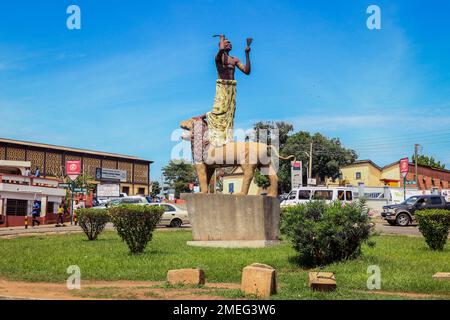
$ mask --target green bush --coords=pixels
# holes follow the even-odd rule
[[[345,204],[338,202],[327,204],[323,201],[313,201],[311,202],[291,207],[284,208],[282,212],[282,218],[281,231],[291,242],[298,254],[297,261],[300,265],[308,267],[322,266],[335,262],[359,257],[361,253],[361,247],[364,242],[374,245],[368,241],[372,227],[368,213],[368,209],[363,201],[355,202],[351,204]]]
[[[116,206],[109,209],[110,218],[120,236],[127,244],[132,254],[137,254],[143,252],[148,242],[152,240],[153,232],[161,218],[164,211],[163,207],[155,206],[129,205],[119,205],[121,206]]]
[[[415,216],[419,226],[419,229],[425,238],[426,242],[430,248],[430,249],[440,251],[444,249],[449,234],[450,226],[450,211],[446,210],[425,210],[421,211],[416,211]]]
[[[107,210],[103,209],[80,209],[75,211],[78,218],[79,224],[87,236],[90,241],[96,240],[100,234],[104,229],[106,225],[109,220],[109,216]]]

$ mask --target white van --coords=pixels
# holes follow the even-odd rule
[[[329,188],[325,187],[299,187],[291,191],[285,200],[281,202],[281,206],[287,206],[299,204],[308,202],[314,200],[324,200],[328,203],[334,201],[351,202],[355,199],[354,188],[340,187]]]

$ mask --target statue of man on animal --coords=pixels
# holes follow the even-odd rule
[[[243,179],[242,188],[238,195],[247,195],[256,169],[261,170],[270,179],[270,186],[267,191],[268,196],[274,197],[278,196],[278,178],[277,174],[278,158],[289,159],[280,156],[275,148],[264,143],[256,142],[244,142],[234,141],[234,121],[236,106],[236,86],[235,73],[236,67],[246,75],[250,75],[251,71],[250,55],[252,39],[248,37],[245,52],[246,59],[245,66],[238,58],[230,56],[233,44],[223,35],[217,35],[220,39],[218,52],[215,58],[216,67],[218,74],[218,79],[216,83],[216,93],[212,112],[183,121],[180,125],[185,131],[184,138],[190,141],[194,165],[198,175],[201,193],[208,193],[208,186],[214,174],[215,170],[219,168],[241,166],[243,173]]]

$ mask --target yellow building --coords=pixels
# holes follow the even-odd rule
[[[370,160],[357,161],[350,165],[341,168],[341,179],[335,182],[328,181],[328,185],[348,185],[357,186],[361,183],[369,187],[382,187],[386,186],[395,187],[403,187],[403,179],[400,173],[400,161],[392,163],[383,167],[378,166]],[[441,169],[420,165],[418,166],[417,171],[418,176],[416,177],[414,164],[410,163],[406,179],[409,181],[407,187],[414,188],[418,188],[422,190],[431,190],[432,188],[447,189],[450,187],[450,171],[445,169]]]
[[[243,172],[240,166],[234,168],[231,172],[223,176],[223,189],[222,194],[232,194],[239,193],[241,190],[243,179]],[[248,195],[259,195],[265,191],[263,190],[256,185],[253,178],[251,183]]]
[[[366,186],[375,187],[381,187],[385,186],[398,187],[400,186],[400,172],[398,163],[387,166],[382,168],[370,160],[359,160],[361,161],[356,161],[352,164],[341,168],[341,177],[337,182],[328,181],[328,185],[348,185],[357,186],[362,183]]]

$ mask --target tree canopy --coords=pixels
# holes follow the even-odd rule
[[[154,197],[158,196],[161,192],[162,189],[158,181],[153,181],[152,183],[152,187],[151,196]]]
[[[417,161],[418,165],[431,167],[432,168],[445,169],[445,164],[441,163],[441,161],[438,161],[433,158],[435,157],[424,155],[419,155]],[[416,163],[415,162],[415,157],[413,154],[412,158],[412,162]]]
[[[338,178],[340,174],[340,167],[351,164],[357,159],[357,155],[354,150],[343,147],[339,139],[335,138],[328,138],[319,133],[312,135],[306,131],[301,131],[290,136],[289,137],[281,150],[281,154],[285,156],[294,155],[296,159],[302,161],[304,170],[306,170],[309,160],[308,154],[310,150],[310,143],[313,142],[312,172],[311,176],[323,182],[327,178],[334,180]],[[290,161],[280,161],[279,180],[279,186],[282,191],[289,191],[291,187],[290,182],[291,177],[290,170]]]
[[[305,172],[309,161],[310,143],[313,142],[313,157],[312,176],[322,181],[329,177],[334,180],[338,178],[340,174],[340,167],[353,163],[357,159],[357,155],[354,150],[345,148],[337,138],[328,138],[319,133],[311,134],[308,132],[302,131],[291,134],[294,130],[293,124],[285,122],[259,122],[254,125],[256,133],[256,139],[259,141],[263,138],[261,142],[266,142],[265,137],[262,137],[258,133],[258,129],[266,129],[269,137],[275,127],[278,129],[279,138],[280,154],[284,156],[294,155],[298,161],[302,161],[304,173]],[[280,165],[278,174],[279,180],[279,188],[281,192],[288,192],[291,188],[291,176],[290,161],[286,161],[280,160]],[[268,181],[267,177],[259,175],[257,171],[255,179],[258,186],[263,187],[270,185]]]
[[[181,193],[190,193],[189,184],[197,181],[196,173],[193,165],[182,161],[175,161],[171,160],[167,166],[163,167],[162,171],[166,181],[169,187],[175,190],[175,197],[178,199]]]

